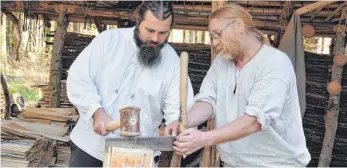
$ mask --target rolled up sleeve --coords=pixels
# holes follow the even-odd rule
[[[206,75],[202,83],[198,94],[195,96],[194,101],[195,102],[203,102],[207,103],[211,105],[213,109],[213,116],[215,115],[216,111],[216,101],[217,91],[217,87],[216,80],[217,82],[216,72],[217,62],[215,61],[211,66]]]
[[[276,118],[278,118],[282,111],[288,90],[288,86],[283,80],[276,78],[267,77],[262,79],[255,82],[251,90],[250,95],[248,99],[247,105],[244,110],[244,113],[250,116],[254,116],[261,125],[262,130],[266,130]]]
[[[98,37],[94,38],[92,42],[83,50],[73,63],[70,68],[68,72],[67,85],[67,95],[71,103],[77,108],[82,119],[87,123],[89,123],[93,115],[96,110],[102,107],[101,102],[101,98],[99,94],[98,95],[98,90],[95,84],[96,79],[96,75],[98,71],[104,50],[104,44],[107,43],[107,39],[110,39],[104,34],[100,34]]]

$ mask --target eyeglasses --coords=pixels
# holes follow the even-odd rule
[[[222,29],[220,31],[213,34],[210,33],[210,40],[212,41],[210,41],[212,45],[213,40],[217,40],[220,41],[222,34],[227,27],[235,22],[235,20],[233,20],[233,21],[229,23]]]

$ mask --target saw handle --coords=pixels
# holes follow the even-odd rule
[[[113,131],[119,128],[120,128],[121,124],[120,121],[110,121],[106,123],[105,126],[106,130],[111,131]]]

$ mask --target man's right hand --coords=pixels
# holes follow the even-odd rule
[[[102,109],[104,108],[99,108],[94,114],[93,116],[94,120],[93,124],[93,128],[95,132],[101,135],[106,136],[109,132],[110,131],[106,130],[105,125],[107,122],[112,121],[112,118]]]

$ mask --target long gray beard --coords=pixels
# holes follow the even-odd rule
[[[158,66],[161,62],[162,59],[161,50],[164,46],[166,43],[166,42],[154,47],[148,46],[148,43],[154,43],[153,41],[145,42],[143,42],[140,38],[138,34],[139,32],[138,28],[136,25],[134,32],[134,39],[136,44],[139,49],[139,51],[137,55],[138,60],[140,65],[146,67],[150,68],[154,68]]]

